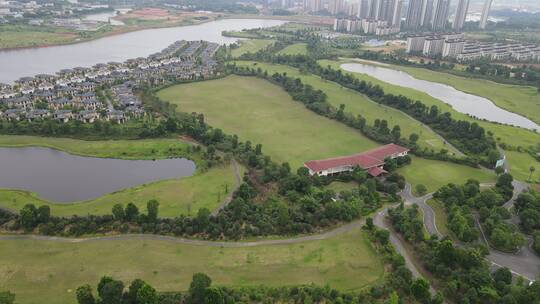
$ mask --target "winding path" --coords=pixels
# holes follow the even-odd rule
[[[0,240],[32,240],[47,241],[67,243],[78,243],[123,240],[152,240],[165,241],[173,243],[200,246],[232,248],[252,247],[274,245],[281,245],[301,243],[305,242],[323,240],[337,236],[362,227],[365,223],[365,219],[354,221],[323,233],[293,238],[242,242],[210,241],[181,238],[177,237],[148,234],[126,234],[110,236],[82,238],[74,238],[56,237],[36,235],[0,235]]]

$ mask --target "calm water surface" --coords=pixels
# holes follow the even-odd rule
[[[425,93],[450,105],[457,111],[472,116],[494,122],[522,127],[523,128],[540,131],[540,126],[534,122],[520,115],[510,112],[498,107],[491,101],[482,97],[465,93],[445,84],[416,79],[407,73],[402,71],[370,65],[357,63],[341,64],[341,68],[347,71],[366,74],[380,80],[391,84],[414,89]]]
[[[191,176],[196,170],[194,162],[186,159],[142,160],[127,160],[84,157],[72,155],[56,150],[45,148],[0,148],[0,188],[19,189],[38,193],[40,197],[57,202],[71,202],[92,199],[122,189],[159,180]]]
[[[63,69],[78,67],[89,67],[98,63],[121,62],[131,58],[144,57],[161,50],[178,40],[204,40],[222,44],[236,42],[237,38],[224,37],[220,34],[226,30],[237,30],[275,26],[285,23],[285,21],[273,20],[245,19],[226,19],[205,23],[199,25],[145,30],[107,37],[92,41],[77,44],[39,48],[24,49],[5,51],[0,51],[0,82],[10,83],[22,77],[40,74],[52,74]]]

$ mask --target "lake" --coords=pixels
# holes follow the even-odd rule
[[[191,26],[154,29],[144,30],[101,38],[96,40],[75,44],[58,46],[0,51],[0,83],[11,83],[22,77],[40,74],[53,74],[63,69],[69,69],[77,67],[90,67],[98,63],[121,62],[131,58],[144,57],[162,50],[174,42],[180,40],[203,40],[223,44],[236,42],[240,39],[221,36],[222,31],[227,31],[276,26],[285,23],[285,21],[275,20],[245,19],[224,19]]]
[[[341,64],[341,68],[347,71],[366,74],[379,80],[395,85],[414,89],[425,93],[448,104],[457,111],[475,117],[498,123],[511,125],[533,130],[540,130],[540,126],[534,122],[522,116],[500,108],[488,99],[460,91],[450,86],[444,84],[417,79],[405,72],[387,68],[372,65],[356,63]]]
[[[143,160],[125,160],[76,156],[63,152],[47,148],[32,148],[0,148],[0,188],[25,190],[35,192],[42,198],[56,202],[72,202],[93,199],[118,190],[160,180],[192,176],[196,169],[194,161],[183,159]]]

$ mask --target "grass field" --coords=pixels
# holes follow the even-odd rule
[[[314,75],[302,73],[297,69],[283,65],[276,65],[264,63],[256,63],[261,69],[266,70],[271,74],[277,72],[282,73],[286,72],[289,77],[299,77],[303,82],[323,91],[328,95],[328,102],[337,108],[342,104],[346,106],[344,111],[356,115],[360,114],[365,118],[371,126],[377,118],[382,119],[386,119],[391,127],[394,125],[400,125],[402,136],[407,137],[412,133],[420,134],[419,145],[422,147],[432,148],[437,151],[442,148],[449,149],[444,143],[433,131],[428,128],[423,127],[421,123],[411,118],[399,111],[373,102],[368,98],[351,90],[344,88],[337,84],[332,82],[326,81]],[[253,62],[239,61],[236,64],[254,67]]]
[[[198,161],[195,154],[193,154],[188,150],[191,144],[174,138],[166,139],[123,140],[89,141],[80,140],[65,138],[61,138],[30,136],[22,136],[0,135],[0,147],[46,147],[66,152],[71,154],[83,156],[109,158],[132,159],[158,159],[167,158],[173,156],[177,157],[181,156],[191,158],[195,157],[194,161]]]
[[[419,184],[424,184],[430,193],[449,183],[463,184],[469,179],[475,179],[482,183],[495,181],[495,174],[489,171],[451,163],[433,160],[429,160],[416,157],[413,156],[411,164],[398,169],[398,173],[402,174],[411,185],[414,193],[415,186]]]
[[[344,191],[349,191],[358,188],[358,184],[354,182],[346,182],[334,181],[324,188],[331,190],[332,190],[337,193]]]
[[[232,191],[235,186],[235,177],[233,168],[227,165],[222,167],[216,167],[203,172],[199,168],[194,176],[178,179],[160,181],[117,191],[113,193],[88,201],[69,204],[58,204],[41,199],[36,194],[23,191],[0,189],[0,206],[14,210],[20,210],[26,203],[33,203],[37,205],[49,205],[53,215],[63,216],[95,214],[110,214],[113,205],[117,203],[126,204],[133,201],[141,210],[145,210],[146,202],[151,199],[157,199],[160,203],[160,215],[166,217],[173,217],[182,214],[194,214],[201,208],[207,208],[212,211],[227,195],[226,191]],[[50,138],[30,136],[0,136],[0,147],[20,147],[35,146],[48,147],[83,156],[131,159],[155,159],[171,157],[187,157],[199,162],[199,156],[188,151],[190,144],[176,139],[122,140],[114,141],[86,141],[62,138]],[[243,167],[239,173],[243,175]]]
[[[230,76],[223,79],[173,86],[158,92],[158,96],[162,99],[178,105],[181,111],[203,113],[209,124],[215,127],[222,128],[227,134],[237,134],[241,140],[249,140],[253,143],[259,143],[263,145],[263,151],[278,163],[289,162],[292,167],[300,167],[306,160],[325,158],[355,153],[378,146],[376,143],[364,137],[361,133],[338,122],[320,116],[307,109],[299,102],[293,101],[285,91],[267,81],[251,77]]]
[[[148,282],[160,291],[172,291],[187,290],[193,273],[203,272],[211,276],[215,285],[240,287],[245,286],[282,286],[314,283],[321,286],[327,285],[342,290],[355,290],[360,289],[381,279],[383,274],[382,262],[370,246],[367,236],[360,229],[327,239],[294,244],[236,248],[208,247],[149,240],[129,240],[97,241],[78,243],[52,242],[33,240],[3,240],[0,244],[0,290],[10,290],[17,294],[17,303],[40,304],[46,299],[48,304],[76,304],[75,291],[78,286],[85,284],[96,285],[102,275],[110,275],[127,283],[136,278],[140,278]]]
[[[37,206],[49,205],[51,209],[51,214],[58,216],[68,216],[77,215],[84,216],[89,214],[96,215],[111,214],[113,205],[119,203],[125,206],[132,201],[142,212],[146,212],[146,203],[153,198],[159,201],[159,215],[163,217],[174,217],[181,214],[188,215],[195,215],[200,208],[215,209],[220,203],[235,187],[235,178],[233,168],[229,165],[213,168],[205,172],[198,172],[193,176],[180,179],[166,180],[141,185],[108,194],[93,200],[68,204],[59,204],[41,199],[36,194],[23,191],[0,189],[0,207],[6,208],[18,211],[27,203],[32,203]]]
[[[236,58],[246,53],[255,53],[260,50],[263,49],[274,42],[273,40],[255,39],[249,39],[247,40],[243,40],[238,43],[240,43],[240,47],[232,50],[231,55]]]
[[[461,77],[445,73],[437,72],[426,69],[395,66],[394,67],[404,71],[419,79],[442,83],[453,87],[461,91],[471,94],[485,97],[493,102],[499,107],[526,117],[540,124],[540,95],[536,87],[501,84],[491,81],[479,79]]]
[[[298,43],[287,46],[276,54],[280,55],[306,55],[307,53],[307,44],[305,43]]]
[[[434,199],[431,199],[426,202],[429,206],[431,206],[434,211],[435,215],[435,222],[437,229],[442,235],[447,236],[449,235],[449,231],[447,225],[447,216],[443,205],[439,201]]]
[[[497,140],[501,142],[516,146],[526,147],[535,146],[540,142],[540,134],[524,129],[477,120],[456,111],[451,107],[443,102],[436,99],[425,93],[409,88],[392,85],[369,76],[365,74],[357,73],[347,72],[361,80],[368,81],[375,85],[376,84],[380,85],[387,93],[406,96],[415,100],[419,100],[428,106],[437,105],[442,111],[451,113],[454,118],[467,121],[476,122],[487,130],[492,132]],[[507,155],[507,160],[517,168],[524,168],[534,164],[540,165],[536,160],[527,154],[523,153],[517,157],[511,154]],[[348,61],[339,61],[322,60],[318,62],[324,66],[330,65],[334,68],[339,68],[341,64]]]
[[[69,30],[61,31],[56,29],[44,27],[23,25],[2,25],[0,28],[0,48],[32,47],[37,46],[69,43],[74,41],[78,36],[76,32],[68,31]]]

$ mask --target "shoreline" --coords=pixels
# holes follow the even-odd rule
[[[0,48],[0,53],[20,50],[44,48],[59,46],[71,45],[93,41],[104,38],[140,31],[154,29],[169,28],[189,26],[193,26],[216,21],[230,19],[256,19],[279,20],[290,22],[308,22],[308,20],[296,20],[290,16],[270,16],[248,15],[218,15],[217,17],[190,23],[183,23],[168,25],[142,26],[122,26],[115,30],[110,31],[98,36],[90,38],[81,38],[81,39],[64,43],[48,44],[43,44],[32,46],[9,47],[5,48]]]
[[[81,40],[77,40],[64,43],[48,44],[43,44],[32,46],[24,46],[16,47],[0,48],[0,53],[5,52],[15,51],[29,49],[47,48],[50,47],[71,45],[93,41],[104,38],[119,35],[140,31],[153,29],[168,28],[188,26],[198,25],[203,24],[209,22],[221,20],[226,19],[235,19],[233,18],[216,18],[214,19],[204,20],[199,22],[188,24],[177,24],[166,26],[159,26],[137,27],[125,26],[125,28],[119,28],[119,30],[114,30],[107,32],[102,35],[90,38],[82,38]]]

